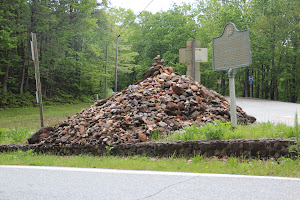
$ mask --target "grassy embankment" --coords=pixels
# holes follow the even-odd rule
[[[245,160],[238,158],[229,158],[223,159],[196,157],[190,159],[186,158],[149,158],[141,156],[125,157],[101,156],[101,157],[85,155],[77,156],[64,156],[44,155],[36,154],[31,151],[27,152],[19,152],[9,153],[0,153],[0,165],[35,165],[58,166],[85,167],[148,170],[175,171],[186,172],[211,173],[242,174],[296,177],[300,177],[300,160],[282,159],[276,160]],[[155,141],[176,140],[220,139],[246,139],[269,138],[286,138],[295,137],[297,134],[298,127],[290,127],[283,125],[276,125],[269,123],[261,123],[245,126],[240,126],[233,131],[230,128],[230,124],[217,123],[216,127],[211,125],[204,127],[193,126],[185,128],[185,130],[174,133],[166,137],[160,137],[157,131],[152,136]],[[31,134],[39,128],[39,112],[38,108],[21,108],[19,109],[10,109],[0,110],[0,144],[19,143],[24,143],[26,139]],[[89,107],[89,104],[76,104],[78,105],[48,106],[45,107],[45,118],[46,124],[52,125],[61,120],[63,120],[79,111],[84,107]]]

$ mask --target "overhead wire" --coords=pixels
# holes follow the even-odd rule
[[[136,18],[140,16],[148,7],[154,0],[150,0],[152,1],[143,9],[144,10],[140,12],[139,15],[138,14]]]

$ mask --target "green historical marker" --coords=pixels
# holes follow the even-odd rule
[[[224,70],[228,70],[230,97],[231,124],[233,128],[237,127],[236,104],[235,89],[234,70],[242,67],[246,67],[252,65],[252,57],[250,49],[250,35],[249,30],[238,31],[233,23],[228,23],[225,27],[223,32],[221,36],[213,38],[213,70],[215,71]]]

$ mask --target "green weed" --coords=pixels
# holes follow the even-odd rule
[[[143,156],[129,156],[125,157],[107,156],[93,156],[89,155],[67,156],[58,156],[46,154],[36,154],[31,150],[26,152],[20,151],[5,153],[0,153],[0,165],[28,165],[51,166],[87,167],[92,168],[128,169],[129,170],[143,170],[166,171],[186,172],[199,173],[211,173],[234,174],[269,176],[300,177],[300,160],[294,160],[285,158],[281,158],[276,161],[272,160],[245,159],[237,158],[220,159],[214,158],[205,158],[201,156],[196,156],[192,158],[184,158],[172,156],[168,158],[151,158]]]
[[[16,129],[0,129],[0,144],[4,144],[19,143],[24,143],[28,137],[32,134],[32,132],[26,129],[20,129],[14,128]]]
[[[215,123],[208,123],[203,126],[197,127],[197,125],[195,124],[189,127],[185,127],[181,130],[177,131],[171,133],[167,140],[171,141],[182,140],[180,141],[196,140],[200,140],[233,139],[251,139],[272,138],[291,138],[296,137],[299,128],[290,127],[284,124],[274,124],[269,122],[267,123],[257,123],[249,125],[238,125],[238,127],[234,129],[231,128],[230,122],[224,123],[220,121],[216,121]]]

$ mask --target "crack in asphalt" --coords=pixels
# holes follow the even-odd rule
[[[137,200],[140,200],[147,199],[152,197],[171,187],[177,185],[191,180],[196,178],[198,177],[192,177],[192,178],[178,182],[167,186],[155,193],[140,199]]]

